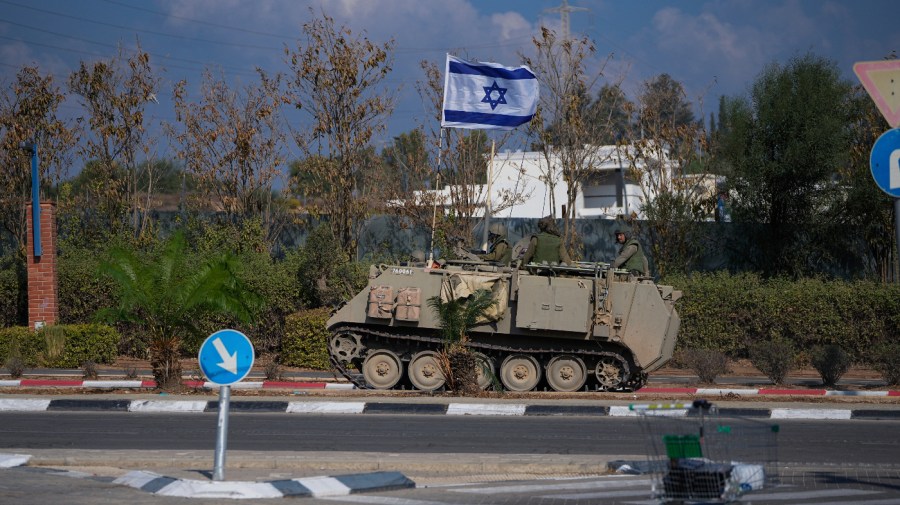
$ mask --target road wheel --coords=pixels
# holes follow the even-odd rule
[[[439,364],[437,353],[433,351],[423,351],[414,355],[410,361],[407,372],[411,383],[418,389],[424,391],[433,391],[438,389],[444,385],[445,379]]]
[[[402,362],[396,354],[391,351],[383,349],[371,351],[366,358],[362,367],[363,375],[367,383],[375,389],[389,389],[398,383],[402,376],[403,372]]]
[[[626,360],[620,355],[613,353],[605,353],[600,358],[595,369],[596,376],[601,389],[606,390],[614,390],[623,386],[630,378],[630,368]]]
[[[507,357],[503,362],[501,366],[501,381],[506,388],[511,391],[522,392],[532,390],[538,383],[541,377],[540,368],[536,359],[528,355],[522,354],[514,354]]]
[[[577,357],[569,355],[563,355],[552,358],[546,368],[547,382],[554,391],[563,392],[573,392],[579,390],[585,383],[587,376],[586,368],[582,360]]]
[[[492,386],[496,376],[494,360],[484,354],[479,352],[472,353],[476,360],[476,378],[478,387],[482,390],[487,389]]]

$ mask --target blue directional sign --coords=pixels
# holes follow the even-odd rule
[[[870,164],[872,175],[876,183],[883,191],[896,198],[900,196],[900,129],[891,129],[880,136],[875,143],[871,151]]]
[[[209,336],[200,347],[199,356],[199,363],[202,371],[209,381],[222,386],[230,385],[240,381],[247,376],[254,362],[254,350],[249,338],[237,330],[225,329],[216,332]]]

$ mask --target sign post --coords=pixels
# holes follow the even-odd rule
[[[209,381],[220,385],[216,446],[214,460],[213,481],[224,481],[225,454],[227,443],[228,417],[229,409],[231,384],[238,382],[246,377],[252,367],[254,360],[254,350],[252,344],[246,335],[236,330],[224,329],[216,332],[209,336],[200,347],[199,356],[199,363],[202,371]]]
[[[853,70],[876,105],[892,129],[881,135],[874,145],[870,157],[870,168],[876,183],[881,189],[894,198],[895,238],[898,252],[900,249],[900,129],[900,59],[859,62],[854,64]],[[900,283],[900,272],[894,276]]]

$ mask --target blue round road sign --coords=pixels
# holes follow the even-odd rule
[[[885,192],[894,197],[900,197],[900,129],[891,129],[880,136],[876,141],[871,151],[870,162],[871,173],[877,185]]]
[[[246,377],[252,367],[254,360],[254,349],[249,339],[241,332],[231,329],[224,329],[216,332],[209,336],[200,347],[199,356],[199,363],[202,371],[209,381],[222,386],[229,385],[240,381]]]

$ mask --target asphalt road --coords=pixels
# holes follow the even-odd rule
[[[312,415],[233,413],[229,419],[228,449],[242,451],[315,451],[407,453],[570,454],[614,456],[644,454],[646,438],[636,419],[565,416],[507,418],[474,416]],[[27,449],[148,450],[202,450],[215,448],[216,413],[195,414],[161,413],[157,414],[53,412],[0,413],[0,450],[21,452]],[[783,462],[830,464],[884,465],[900,464],[900,436],[900,421],[781,420],[778,438],[779,460]]]

